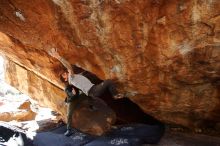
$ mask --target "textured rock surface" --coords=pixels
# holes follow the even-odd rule
[[[72,117],[73,120],[72,127],[75,127],[79,129],[84,132],[89,133],[93,135],[95,134],[97,135],[101,135],[107,131],[111,129],[112,124],[116,123],[115,122],[116,116],[114,112],[108,107],[104,101],[98,98],[94,98],[92,99],[86,96],[81,96],[79,100],[79,105],[75,110]]]
[[[45,80],[44,80],[32,72],[29,71],[17,64],[9,60],[5,60],[5,70],[6,68],[5,77],[7,82],[18,89],[19,90],[28,95],[35,100],[38,101],[39,105],[44,106],[46,105],[56,111],[59,111],[62,117],[65,117],[66,112],[64,100],[66,95],[65,94],[61,89],[55,86],[54,86],[49,82]]]
[[[63,87],[58,80],[57,73],[61,65],[59,62],[48,56],[46,52],[52,47],[57,47],[59,52],[70,62],[79,66],[95,74],[102,79],[113,78],[118,80],[118,84],[122,92],[126,92],[128,97],[134,102],[138,104],[145,112],[159,119],[168,123],[175,123],[190,127],[201,127],[215,124],[220,122],[220,98],[219,94],[220,62],[220,0],[214,0],[108,0],[104,1],[92,0],[50,0],[46,1],[40,0],[34,0],[31,2],[24,0],[0,1],[0,52],[14,61],[58,86]]]
[[[11,61],[6,61],[5,65],[6,69],[6,79],[12,86],[16,86],[20,90],[29,95],[34,99],[38,101],[39,104],[47,106],[54,110],[59,112],[64,120],[66,120],[66,107],[64,100],[66,96],[64,91],[56,87],[49,82],[41,78],[35,74],[31,72]],[[116,117],[115,112],[105,104],[105,102],[100,99],[92,100],[90,98],[81,96],[78,101],[77,108],[72,116],[74,116],[73,121],[73,126],[81,130],[81,131],[89,133],[95,135],[100,135],[107,131],[111,128],[111,125],[115,123]],[[19,108],[20,109],[27,107],[27,104],[23,103]],[[28,116],[23,115],[24,117]],[[39,121],[39,125],[41,125],[40,123]]]

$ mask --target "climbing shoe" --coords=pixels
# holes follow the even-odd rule
[[[63,134],[68,137],[72,134],[72,131],[69,129],[67,129],[67,131]]]

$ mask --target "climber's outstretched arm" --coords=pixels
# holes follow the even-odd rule
[[[73,75],[74,73],[72,69],[72,67],[70,63],[65,59],[59,55],[59,54],[55,48],[52,48],[49,52],[48,50],[48,54],[60,61],[66,68],[68,70],[69,74]]]

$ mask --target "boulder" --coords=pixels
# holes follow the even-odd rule
[[[92,98],[87,96],[83,94],[78,98],[78,102],[74,111],[72,118],[73,124],[72,122],[72,127],[74,127],[82,131],[83,132],[88,133],[92,135],[101,135],[110,130],[112,125],[115,123],[116,117],[115,112],[108,107],[106,103],[102,100],[98,98]]]
[[[36,115],[37,114],[31,111],[18,111],[16,112],[6,112],[0,113],[0,119],[1,121],[5,121],[7,122],[15,120],[18,121],[24,121],[33,120],[35,117]]]
[[[30,101],[22,101],[18,102],[14,101],[9,101],[3,100],[2,105],[0,105],[0,121],[5,121],[7,122],[15,120],[18,121],[25,121],[34,120],[36,115],[36,113],[31,110],[30,105],[31,104]]]

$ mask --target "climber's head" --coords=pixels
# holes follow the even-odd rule
[[[67,69],[66,68],[64,69],[60,72],[60,80],[65,83],[69,82],[68,81],[68,74],[69,74]]]

